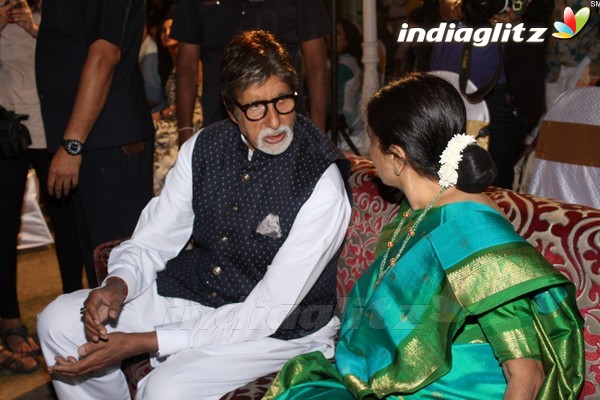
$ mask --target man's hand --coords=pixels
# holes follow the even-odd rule
[[[129,333],[115,332],[108,335],[108,340],[95,343],[89,342],[79,347],[78,350],[79,359],[73,356],[61,357],[55,357],[56,364],[48,368],[50,373],[73,377],[100,371],[118,363],[127,358],[141,353],[157,351],[157,342],[155,332],[139,333]]]
[[[112,84],[113,74],[120,60],[120,50],[118,46],[104,39],[98,39],[89,46],[87,56],[81,74],[72,112],[63,136],[64,139],[73,139],[85,143],[92,129],[104,107]],[[59,147],[51,162],[48,180],[48,192],[58,198],[68,195],[71,189],[77,186],[82,158],[81,154],[74,156],[67,153],[64,148]]]
[[[48,191],[50,195],[59,198],[66,196],[78,185],[79,171],[82,159],[81,155],[74,156],[69,154],[61,147],[60,147],[52,158],[49,170],[48,183]]]
[[[110,320],[117,321],[122,306],[127,295],[127,288],[125,283],[121,278],[114,277],[108,279],[103,287],[92,290],[84,303],[84,307],[82,314],[86,336],[92,343],[97,343],[101,340],[106,341],[109,339],[109,335],[104,324]]]

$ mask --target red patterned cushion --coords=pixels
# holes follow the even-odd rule
[[[274,373],[258,379],[244,386],[233,391],[222,397],[220,400],[260,400],[264,395],[268,389],[271,385],[276,375],[276,371]]]
[[[350,181],[353,197],[353,205],[350,225],[347,232],[345,244],[338,265],[337,287],[340,310],[343,310],[347,296],[356,281],[373,260],[376,245],[380,230],[395,218],[398,212],[400,200],[403,196],[399,193],[394,193],[382,185],[370,160],[350,155],[352,170]]]
[[[108,260],[111,250],[126,239],[119,239],[108,242],[106,242],[98,246],[94,251],[93,257],[94,261],[95,270],[98,283],[99,285],[105,279],[108,273],[107,268]]]

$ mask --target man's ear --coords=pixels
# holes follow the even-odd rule
[[[236,113],[231,111],[226,107],[225,107],[227,111],[229,117],[232,121],[234,123],[237,125],[238,125],[238,120],[235,114]]]

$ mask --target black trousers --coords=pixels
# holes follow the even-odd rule
[[[489,147],[489,152],[497,168],[497,174],[493,185],[504,188],[512,189],[514,177],[514,166],[518,160],[526,130],[526,122],[530,113],[522,113],[517,115],[509,98],[509,93],[507,87],[501,87],[493,90],[491,94],[486,97],[486,101],[490,115],[489,134],[490,132]]]
[[[141,212],[153,195],[153,171],[154,137],[128,146],[119,146],[88,151],[83,154],[78,186],[71,194],[75,207],[75,217],[81,254],[85,265],[93,266],[93,251],[99,245],[105,242],[131,236],[135,228]],[[88,271],[88,278],[91,287],[96,287],[95,271]]]
[[[29,161],[27,155],[18,158],[8,159],[0,159],[0,186],[3,192],[0,198],[0,318],[16,318],[20,317],[17,298],[16,278],[17,246],[17,236],[20,226],[21,208],[24,192]]]
[[[0,185],[3,189],[0,198],[0,318],[20,318],[16,287],[17,281],[17,237],[21,223],[21,212],[28,170],[31,164],[35,170],[40,183],[40,197],[46,206],[54,230],[56,254],[58,259],[62,283],[64,292],[71,292],[82,288],[82,264],[81,252],[78,242],[75,221],[75,210],[73,202],[69,198],[60,200],[48,196],[46,186],[50,157],[45,149],[29,149],[25,154],[18,158],[6,159],[0,159]],[[30,278],[35,280],[35,275]]]

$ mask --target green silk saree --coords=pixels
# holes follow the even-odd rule
[[[538,399],[576,399],[582,387],[584,372],[583,323],[576,306],[573,285],[535,249],[516,233],[510,222],[489,206],[466,201],[433,208],[419,225],[416,236],[410,239],[400,259],[374,288],[387,242],[400,221],[400,216],[382,231],[375,260],[353,288],[345,311],[333,365],[318,352],[295,357],[284,366],[265,398],[282,400],[299,399],[349,399],[399,398],[490,399],[503,397],[506,383],[500,364],[507,359],[531,357],[542,361],[546,378],[538,395]],[[407,230],[424,210],[415,210],[397,237],[404,239]],[[396,243],[390,254],[396,254],[401,243]]]

